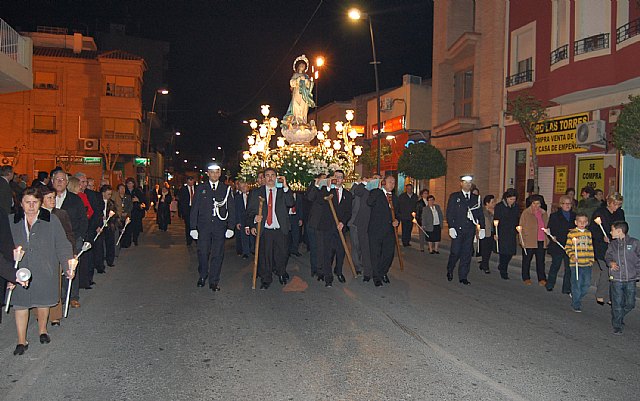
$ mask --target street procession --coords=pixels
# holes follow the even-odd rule
[[[145,7],[118,1],[103,8],[84,3],[76,18],[71,5],[34,1],[32,18],[25,18],[26,5],[0,5],[0,352],[3,356],[0,400],[52,400],[635,400],[639,391],[640,314],[634,310],[640,278],[640,72],[634,58],[639,46],[640,3],[634,1],[594,2],[556,0],[544,5],[534,1],[370,1],[363,9],[331,0],[258,4],[243,1]]]

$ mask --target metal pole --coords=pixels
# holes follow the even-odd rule
[[[155,107],[157,96],[158,91],[156,89],[154,96],[152,104],[152,108],[147,118],[147,125],[148,123],[147,132],[147,140],[145,158],[146,156],[145,171],[145,180],[149,179],[150,160],[149,156],[150,148],[150,144],[151,126],[153,118],[155,115]]]
[[[371,16],[368,16],[369,27],[372,47],[373,62],[375,79],[376,94],[376,98],[377,130],[378,131],[377,136],[378,141],[377,146],[377,174],[380,175],[381,173],[381,133],[380,110],[380,92],[379,88],[378,67],[378,63],[376,54],[373,29]]]

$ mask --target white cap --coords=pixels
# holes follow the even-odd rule
[[[470,182],[473,181],[473,177],[470,175],[464,175],[460,176],[460,178],[461,181],[466,181]]]
[[[221,167],[217,164],[210,164],[207,168],[207,170],[221,170]]]

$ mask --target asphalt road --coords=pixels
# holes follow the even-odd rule
[[[51,344],[40,345],[34,321],[29,330],[30,347],[23,356],[12,356],[16,339],[12,313],[0,324],[0,400],[636,400],[640,398],[640,311],[628,315],[624,336],[612,336],[609,308],[596,305],[593,293],[586,296],[582,314],[572,312],[568,297],[557,290],[549,293],[537,285],[526,287],[518,280],[501,281],[494,265],[492,274],[484,275],[472,261],[471,286],[445,281],[446,252],[436,256],[418,252],[417,245],[404,249],[405,271],[400,273],[396,259],[390,276],[392,284],[379,288],[351,277],[345,264],[346,285],[336,282],[329,290],[310,277],[307,253],[291,259],[288,269],[294,281],[284,288],[275,281],[268,291],[251,290],[251,261],[237,257],[233,240],[228,242],[220,293],[197,287],[197,253],[184,245],[182,223],[175,220],[167,233],[159,232],[149,219],[139,247],[123,250],[114,267],[98,277],[95,289],[81,292],[82,308],[73,310],[60,327],[50,327]]]

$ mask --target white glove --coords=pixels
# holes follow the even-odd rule
[[[195,240],[199,239],[198,238],[198,231],[196,230],[191,230],[190,232],[190,236]]]
[[[225,233],[225,238],[228,239],[232,238],[234,235],[234,231],[230,229],[227,229]]]
[[[449,230],[449,234],[452,239],[456,239],[457,237],[457,233],[455,229],[456,228],[450,228]]]
[[[480,239],[484,239],[486,237],[486,233],[485,229],[480,229],[478,237]]]

